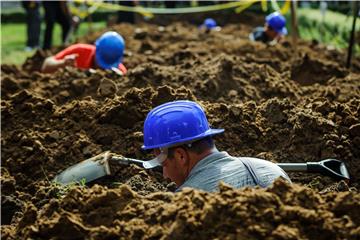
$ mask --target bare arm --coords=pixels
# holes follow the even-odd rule
[[[75,61],[78,55],[76,54],[72,54],[64,57],[64,59],[57,59],[53,56],[51,56],[45,59],[42,66],[41,71],[45,73],[52,73],[56,71],[57,69],[62,68],[66,66],[75,66]]]

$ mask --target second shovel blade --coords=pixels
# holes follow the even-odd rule
[[[76,182],[85,181],[85,183],[90,182],[94,180],[110,174],[110,173],[108,165],[108,161],[103,159],[102,160],[98,159],[98,160],[89,159],[81,162],[68,168],[56,176],[54,180],[55,181],[62,184],[70,184],[68,183]]]

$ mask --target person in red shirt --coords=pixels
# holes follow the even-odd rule
[[[124,50],[125,46],[125,42],[121,35],[113,31],[108,31],[96,40],[95,45],[78,43],[70,46],[53,56],[46,58],[42,66],[42,72],[46,73],[50,73],[54,72],[58,69],[67,66],[73,66],[82,69],[98,68],[107,69],[111,69],[118,73],[124,75],[128,71],[122,63]]]

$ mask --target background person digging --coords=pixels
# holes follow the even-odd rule
[[[125,42],[121,35],[112,31],[104,33],[104,34],[96,40],[95,45],[89,44],[84,44],[80,43],[72,45],[53,56],[46,58],[42,66],[42,72],[46,73],[50,73],[54,72],[58,69],[68,66],[72,66],[83,69],[98,68],[107,69],[111,69],[115,71],[119,74],[126,74],[127,70],[122,63],[125,46]]]
[[[267,16],[265,20],[266,22],[264,27],[258,27],[253,30],[253,32],[249,34],[249,39],[253,41],[260,41],[264,43],[266,43],[274,41],[280,42],[283,36],[288,34],[287,33],[286,24],[286,20],[284,16],[277,12],[275,12]]]
[[[224,129],[211,129],[209,125],[203,109],[197,103],[190,101],[175,101],[160,105],[149,112],[144,124],[144,144],[142,148],[146,150],[152,149],[154,153],[157,157],[149,162],[154,167],[162,164],[163,170],[163,176],[170,179],[177,184],[177,192],[185,187],[189,187],[212,192],[217,190],[219,182],[222,181],[236,188],[258,185],[262,187],[266,187],[272,184],[275,179],[281,176],[291,182],[287,174],[279,167],[274,163],[260,159],[245,157],[232,157],[226,151],[219,152],[212,140],[212,136],[224,132]]]

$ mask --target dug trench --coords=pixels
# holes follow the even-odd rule
[[[98,70],[93,72],[67,68],[50,75],[37,72],[43,59],[51,53],[39,51],[22,66],[1,65],[1,144],[2,238],[7,239],[243,239],[360,239],[360,195],[358,191],[360,168],[360,60],[355,58],[351,70],[345,69],[339,60],[345,53],[303,41],[299,41],[298,52],[294,51],[290,42],[273,46],[247,41],[247,35],[252,27],[240,21],[225,25],[220,32],[201,33],[196,26],[183,22],[174,22],[166,26],[144,23],[133,25],[122,24],[108,28],[122,33],[126,41],[125,65],[130,70],[125,77],[111,72]],[[225,129],[225,134],[214,138],[218,149],[227,151],[234,156],[253,156],[276,162],[303,162],[334,158],[345,161],[351,175],[351,182],[338,181],[316,174],[290,174],[294,184],[285,183],[280,178],[268,189],[253,188],[235,189],[221,183],[219,193],[210,193],[189,189],[174,194],[174,184],[163,179],[160,173],[145,170],[133,165],[120,170],[113,176],[98,180],[91,185],[75,184],[65,187],[50,182],[55,175],[71,165],[108,150],[131,158],[148,159],[152,156],[141,151],[143,123],[147,113],[157,105],[177,99],[195,100],[204,107],[211,126]],[[78,41],[92,43],[103,32],[97,32]]]

